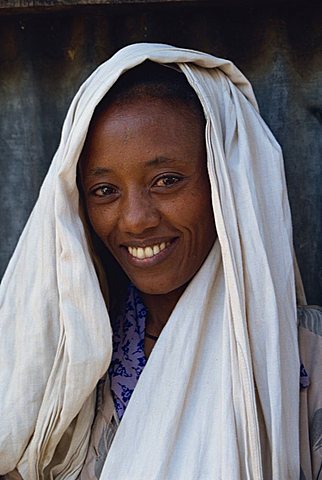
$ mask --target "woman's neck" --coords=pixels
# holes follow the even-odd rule
[[[146,323],[146,331],[151,335],[158,337],[168,320],[174,308],[185,289],[186,285],[180,287],[180,288],[166,294],[148,294],[141,292],[141,296],[146,307],[148,312],[148,317]]]

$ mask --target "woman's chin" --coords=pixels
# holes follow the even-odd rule
[[[174,294],[181,295],[187,286],[187,282],[183,283],[171,282],[164,282],[164,283],[152,281],[142,281],[141,278],[138,282],[134,279],[130,279],[134,285],[142,294],[147,295],[156,295],[167,296],[167,295],[171,296]]]

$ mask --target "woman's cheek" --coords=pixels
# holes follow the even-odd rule
[[[87,212],[88,210],[88,215],[91,225],[98,236],[101,238],[104,228],[104,221],[101,214],[100,213],[98,208],[94,206],[89,206]]]
[[[95,207],[97,208],[93,208],[89,214],[90,221],[96,233],[105,244],[106,239],[115,228],[117,223],[116,218],[115,212],[113,212],[113,209],[99,208]]]

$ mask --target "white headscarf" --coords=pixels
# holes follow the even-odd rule
[[[76,183],[76,167],[95,107],[123,72],[149,59],[158,63],[177,64],[199,97],[206,117],[206,144],[214,215],[219,240],[179,301],[160,337],[141,376],[116,435],[102,472],[102,480],[122,480],[299,479],[298,419],[299,397],[299,367],[290,215],[280,148],[259,114],[250,84],[231,62],[198,52],[159,44],[135,44],[121,50],[96,70],[81,87],[71,105],[64,124],[61,142],[41,189],[39,197],[9,265],[1,285],[0,362],[0,475],[17,468],[25,480],[48,479],[75,479],[81,470],[86,453],[95,407],[95,386],[107,369],[111,358],[111,326],[79,214],[79,198]]]

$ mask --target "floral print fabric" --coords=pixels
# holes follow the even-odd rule
[[[125,310],[117,317],[113,334],[113,351],[111,364],[109,368],[110,384],[116,411],[119,419],[121,419],[125,411],[134,389],[146,363],[146,358],[144,352],[144,346],[145,324],[147,315],[147,311],[140,297],[138,292],[131,283],[128,289],[128,294],[125,306]]]

